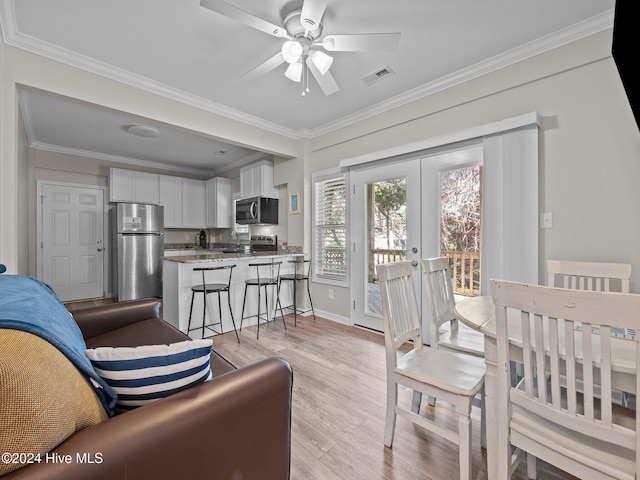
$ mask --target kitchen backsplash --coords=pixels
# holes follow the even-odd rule
[[[246,241],[226,243],[220,242],[212,243],[208,243],[207,249],[221,249],[232,248],[239,244],[243,245],[249,242]],[[171,250],[190,249],[194,247],[194,242],[187,243],[181,242],[175,243],[164,243],[164,250]],[[291,254],[299,254],[303,253],[303,246],[297,246],[287,245],[286,249],[286,253]]]

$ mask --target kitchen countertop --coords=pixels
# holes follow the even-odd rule
[[[190,255],[174,256],[165,256],[163,260],[181,263],[187,263],[210,262],[230,260],[250,260],[254,258],[274,258],[290,256],[296,256],[301,254],[282,253],[271,251],[265,251],[263,252],[255,252],[247,254],[243,253],[206,253]]]

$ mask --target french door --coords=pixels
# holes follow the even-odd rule
[[[352,318],[355,324],[383,332],[381,297],[377,278],[376,265],[409,259],[414,264],[416,289],[420,289],[421,226],[420,159],[412,159],[371,168],[355,169],[350,172],[351,214],[351,286]]]
[[[377,164],[368,168],[355,168],[350,171],[351,214],[350,219],[351,259],[351,297],[352,319],[354,324],[383,332],[381,301],[375,268],[377,264],[406,260],[411,261],[414,268],[414,284],[423,322],[424,342],[430,343],[427,332],[428,310],[422,284],[421,259],[440,256],[445,249],[441,244],[441,222],[442,176],[444,172],[481,165],[483,156],[482,145],[465,143],[443,151],[423,152],[419,158]]]

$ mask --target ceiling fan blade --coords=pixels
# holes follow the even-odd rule
[[[396,52],[401,35],[400,33],[380,33],[378,34],[357,34],[329,35],[325,37],[320,44],[328,51],[341,51],[364,52],[369,51],[392,52]]]
[[[301,12],[300,21],[301,25],[307,30],[312,31],[317,29],[321,23],[327,4],[327,0],[304,0]]]
[[[249,80],[256,79],[265,75],[279,66],[286,61],[284,59],[280,51],[278,53],[242,76],[241,78],[244,80]]]
[[[339,88],[334,78],[329,71],[322,75],[311,59],[308,57],[306,61],[306,64],[324,93],[324,94],[328,96],[339,91]]]
[[[215,12],[251,27],[276,37],[289,38],[288,34],[284,27],[278,26],[255,16],[226,2],[222,0],[201,0],[200,5]]]

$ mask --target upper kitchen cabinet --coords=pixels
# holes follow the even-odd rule
[[[206,221],[206,201],[205,182],[201,180],[182,178],[182,228],[195,228],[200,229],[205,227]]]
[[[182,215],[183,197],[182,178],[173,176],[163,175],[159,175],[159,204],[164,207],[164,224],[165,228],[182,228]]]
[[[216,177],[206,181],[206,208],[207,222],[206,226],[209,228],[231,228],[231,192],[230,179],[221,177]]]
[[[249,165],[240,169],[240,195],[242,199],[260,196],[271,198],[279,198],[279,191],[274,186],[274,167],[272,162],[264,160],[259,162]]]
[[[109,178],[110,202],[128,202],[154,204],[159,204],[159,191],[158,187],[159,181],[159,175],[150,173],[116,168],[111,168]]]

